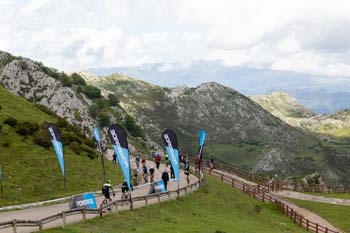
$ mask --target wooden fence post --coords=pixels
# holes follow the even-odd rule
[[[87,220],[86,219],[86,207],[84,206],[82,211],[83,221]]]
[[[148,195],[146,195],[145,198],[145,206],[149,205],[148,204]]]
[[[13,233],[17,233],[16,219],[13,219],[12,221],[13,229]]]
[[[65,212],[62,212],[62,228],[64,229],[66,225],[66,216]]]
[[[119,209],[119,203],[116,202],[116,212],[118,215]]]
[[[221,174],[221,181],[223,181],[223,174]]]
[[[185,187],[185,195],[187,195],[187,187]]]
[[[325,233],[328,233],[328,227],[325,228]]]
[[[114,207],[114,213],[118,213],[118,207],[117,202],[115,202],[113,203]]]
[[[310,220],[306,219],[307,221],[306,226],[307,232],[309,229],[309,221]]]
[[[40,220],[39,225],[39,232],[42,232],[43,230],[43,224]]]
[[[171,199],[171,195],[169,191],[168,192],[168,199],[170,200]]]
[[[316,233],[318,233],[318,229],[319,231],[318,227],[318,223],[316,223]]]
[[[265,199],[264,201],[265,197],[265,192],[263,192],[262,195],[262,201],[265,202]]]
[[[133,199],[130,197],[129,201],[130,205],[130,209],[132,212],[133,208]]]
[[[160,194],[159,192],[157,196],[158,202],[160,205]]]

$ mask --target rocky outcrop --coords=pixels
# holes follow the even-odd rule
[[[78,94],[72,89],[68,87],[64,87],[60,81],[50,76],[43,71],[43,66],[39,63],[33,61],[29,59],[14,57],[7,53],[0,51],[0,84],[12,92],[29,100],[32,102],[40,104],[46,107],[57,114],[58,116],[66,119],[72,124],[79,125],[83,128],[91,130],[96,124],[96,121],[89,116],[88,106],[90,101],[82,94]]]

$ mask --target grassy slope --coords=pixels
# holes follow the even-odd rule
[[[272,204],[262,203],[255,200],[239,191],[232,188],[213,177],[206,178],[206,184],[201,190],[180,199],[180,201],[172,201],[135,210],[132,212],[128,211],[122,212],[118,215],[111,215],[101,219],[97,218],[81,223],[70,225],[64,229],[56,229],[48,230],[48,232],[101,232],[105,233],[110,232],[202,232],[278,232],[304,232],[302,228],[290,221],[287,217],[283,216],[277,208]],[[255,210],[256,205],[262,206],[262,210],[259,214]]]
[[[347,232],[350,232],[350,206],[342,206],[338,205],[321,203],[309,201],[299,200],[295,199],[291,199],[293,202],[301,207],[308,209],[324,218],[336,226]]]
[[[91,190],[99,190],[102,182],[102,170],[99,158],[92,160],[83,154],[79,155],[74,154],[68,147],[64,148],[66,160],[67,186],[67,191],[63,191],[63,180],[62,176],[55,153],[52,147],[49,150],[39,146],[34,143],[31,136],[25,138],[17,134],[11,126],[3,125],[0,135],[0,165],[3,171],[4,199],[0,199],[0,206],[43,200],[44,200]],[[54,117],[50,116],[38,109],[25,99],[18,97],[1,87],[0,88],[0,125],[7,117],[11,116],[19,120],[40,123],[44,121],[57,121]],[[110,162],[106,162],[107,174],[111,177],[114,182],[117,182],[117,170]],[[10,142],[9,147],[2,145],[7,142]]]

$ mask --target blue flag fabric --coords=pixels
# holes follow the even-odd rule
[[[99,130],[96,126],[94,129],[94,135],[95,139],[99,144],[101,142],[101,138],[100,135]]]
[[[203,149],[206,135],[206,131],[204,130],[200,130],[200,136],[199,147],[199,151],[198,156],[199,154],[200,159],[202,159]]]
[[[165,145],[166,150],[168,155],[175,174],[175,178],[178,182],[180,178],[179,167],[180,169],[179,162],[179,155],[178,144],[176,135],[172,130],[168,129],[162,133],[162,139]]]
[[[62,143],[59,132],[57,127],[54,123],[50,123],[48,126],[48,130],[50,138],[51,138],[51,142],[53,146],[56,153],[57,159],[58,159],[62,174],[65,176],[65,172],[64,155]]]
[[[130,192],[131,190],[130,168],[130,160],[127,140],[126,133],[123,127],[117,124],[115,124],[109,127],[108,134],[113,148],[117,156],[118,162],[122,170],[125,179],[128,185]]]

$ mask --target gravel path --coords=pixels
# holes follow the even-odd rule
[[[312,195],[299,192],[287,191],[280,191],[275,193],[275,194],[283,197],[286,197],[295,199],[304,200],[318,202],[332,204],[347,206],[350,206],[350,200],[348,199],[344,199],[328,197]]]

